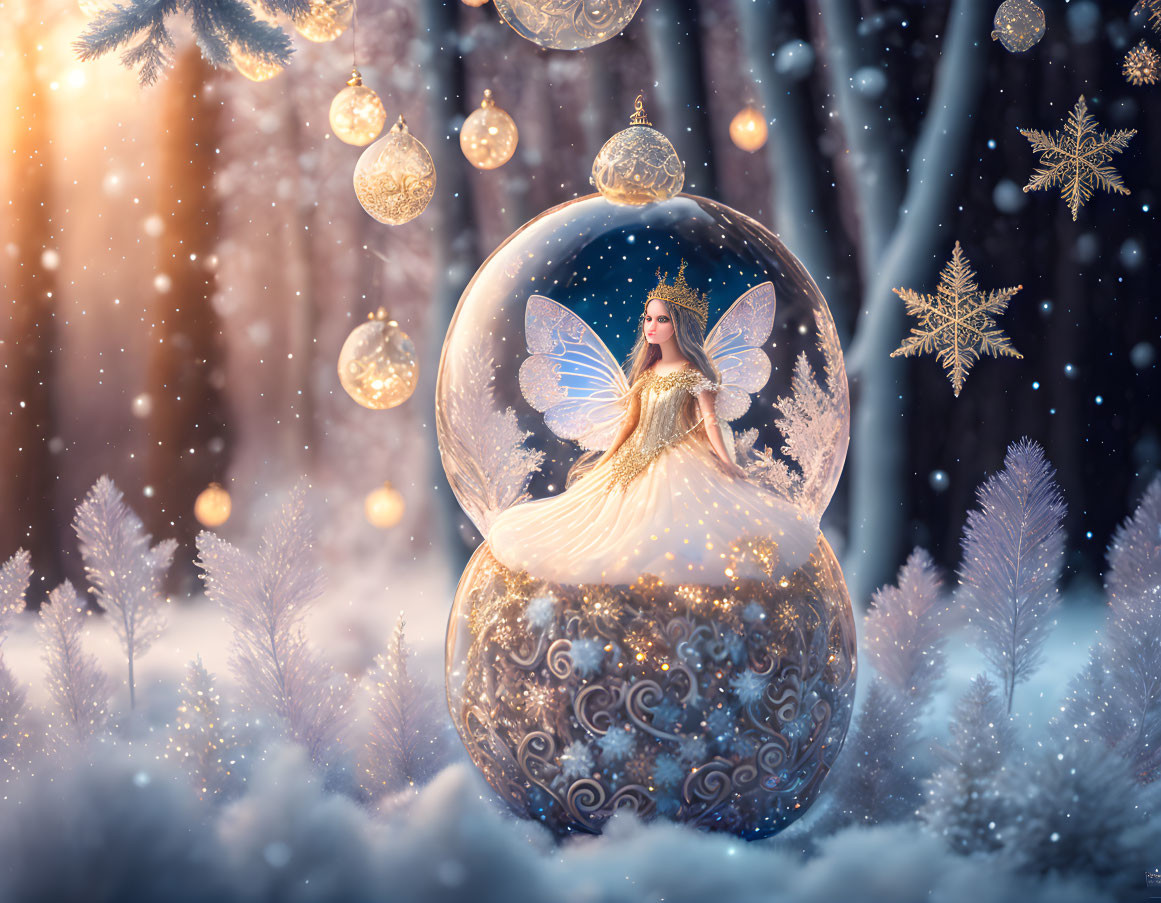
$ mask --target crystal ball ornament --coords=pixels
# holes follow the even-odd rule
[[[475,167],[482,170],[495,169],[509,161],[515,152],[518,140],[518,132],[515,122],[508,113],[496,105],[490,89],[486,89],[480,106],[466,118],[460,133],[460,145],[465,158]]]
[[[522,37],[544,48],[562,50],[578,50],[596,45],[616,36],[630,23],[641,5],[641,0],[495,0],[496,9],[504,21]],[[466,0],[471,6],[481,4]]]
[[[1006,50],[1016,53],[1028,51],[1040,41],[1046,30],[1044,11],[1031,0],[1004,0],[997,9],[994,20],[994,29],[991,34],[992,40],[999,40]]]
[[[322,43],[334,41],[344,33],[350,25],[354,16],[355,4],[354,0],[310,0],[310,8],[306,13],[294,20],[294,27],[301,36],[315,43]]]
[[[378,94],[364,85],[360,73],[355,68],[347,84],[333,99],[329,111],[329,120],[332,131],[344,143],[359,146],[365,146],[375,139],[381,132],[386,120],[386,113]]]
[[[368,321],[355,328],[344,342],[338,360],[338,373],[342,387],[352,399],[364,407],[375,410],[391,409],[405,402],[415,390],[418,379],[418,369],[414,343],[395,321],[389,318],[385,310],[381,308],[369,316]]]
[[[278,75],[284,70],[283,66],[276,62],[272,62],[246,52],[236,45],[231,51],[231,57],[236,70],[248,80],[256,82],[266,81]]]
[[[219,483],[213,482],[196,497],[194,508],[195,518],[204,526],[211,529],[221,526],[229,519],[232,509],[231,495]]]
[[[638,95],[635,102],[635,112],[630,118],[631,125],[611,137],[599,151],[594,161],[590,181],[605,198],[615,203],[629,205],[641,205],[670,199],[679,193],[684,183],[684,165],[669,140],[660,132],[652,128],[644,110],[643,96]]]
[[[592,194],[549,210],[519,229],[480,266],[458,303],[443,346],[436,386],[436,426],[442,461],[455,496],[483,538],[459,581],[448,626],[446,680],[450,714],[473,763],[514,811],[562,833],[597,833],[618,808],[756,839],[774,834],[801,816],[824,790],[850,724],[856,676],[855,621],[841,569],[818,525],[841,473],[849,435],[849,398],[841,350],[825,299],[799,261],[763,225],[713,200],[682,194],[667,200],[631,207]],[[796,512],[795,536],[742,536],[721,551],[722,578],[663,578],[644,568],[630,580],[600,581],[545,574],[500,559],[488,538],[492,525],[533,500],[561,496],[584,446],[557,434],[577,391],[599,393],[588,365],[546,388],[537,381],[550,371],[527,363],[577,344],[590,329],[613,364],[624,359],[636,339],[646,298],[658,283],[658,271],[707,296],[710,333],[756,296],[773,298],[768,331],[754,331],[761,348],[734,347],[737,356],[768,363],[767,381],[740,402],[719,393],[717,404],[747,478],[771,489]],[[544,523],[544,543],[552,546],[589,527],[579,519],[569,524]],[[673,525],[657,511],[649,522],[656,541]],[[531,402],[564,391],[547,413]],[[552,310],[556,327],[532,314]]]
[[[411,134],[402,115],[388,133],[366,149],[356,164],[353,179],[356,196],[366,212],[381,223],[399,225],[410,221],[421,214],[426,208],[434,193],[436,174],[432,159],[426,147]]]
[[[364,505],[364,511],[367,521],[373,526],[380,529],[389,529],[397,525],[402,519],[405,509],[405,501],[402,495],[390,482],[387,482],[367,495]]]
[[[736,146],[745,151],[752,153],[762,148],[767,141],[768,131],[766,121],[760,110],[752,104],[748,104],[738,112],[731,121],[729,129],[731,139]]]

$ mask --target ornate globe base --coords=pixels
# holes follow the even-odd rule
[[[807,564],[789,576],[765,580],[739,580],[728,586],[666,585],[644,574],[633,586],[566,585],[533,579],[498,563],[486,543],[476,551],[460,581],[448,631],[448,694],[452,717],[472,759],[494,789],[520,814],[543,822],[559,833],[596,832],[617,809],[628,809],[647,819],[658,816],[752,839],[771,836],[802,815],[815,800],[846,736],[854,696],[856,661],[853,611],[842,575],[829,544],[821,537]]]

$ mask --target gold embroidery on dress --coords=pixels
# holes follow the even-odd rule
[[[651,369],[644,373],[632,390],[641,397],[641,407],[637,427],[610,459],[610,486],[626,487],[664,450],[682,439],[702,424],[701,417],[688,429],[681,429],[679,422],[682,408],[695,393],[714,387],[697,369],[684,368],[661,375]]]

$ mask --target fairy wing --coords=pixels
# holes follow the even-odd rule
[[[525,336],[530,355],[520,367],[519,378],[522,393],[529,404],[545,414],[545,423],[561,438],[576,441],[587,449],[603,450],[612,443],[626,408],[629,384],[620,366],[602,341],[584,320],[560,304],[544,296],[531,295],[526,303]]]
[[[772,282],[766,282],[750,289],[738,298],[712,329],[706,340],[705,349],[721,375],[721,383],[715,401],[715,413],[720,420],[733,421],[745,414],[751,403],[751,395],[760,391],[768,381],[771,373],[771,362],[763,347],[772,332],[775,309],[775,294]]]

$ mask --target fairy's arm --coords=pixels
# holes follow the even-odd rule
[[[634,391],[628,400],[625,414],[621,422],[621,426],[612,442],[596,463],[601,463],[613,455],[616,451],[632,433],[638,424],[640,412],[640,394]]]
[[[702,391],[696,396],[706,434],[713,449],[727,472],[737,477],[745,478],[746,472],[730,456],[723,441],[715,410],[714,394],[712,390],[707,389]]]

